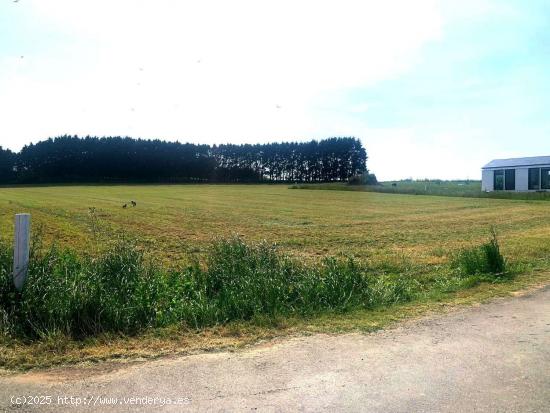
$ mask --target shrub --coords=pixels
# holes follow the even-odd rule
[[[485,243],[480,246],[462,250],[455,259],[454,265],[465,275],[492,274],[499,276],[503,275],[506,270],[506,262],[501,252],[496,232],[493,228],[491,231],[491,238]]]
[[[275,246],[267,243],[247,244],[241,238],[222,239],[214,243],[208,252],[203,267],[197,263],[181,269],[167,269],[146,257],[134,241],[122,236],[96,256],[84,256],[67,249],[52,247],[45,251],[36,249],[32,251],[27,280],[21,293],[14,289],[11,274],[11,251],[7,245],[0,244],[0,334],[31,339],[53,337],[59,335],[81,338],[104,332],[136,333],[147,328],[183,324],[197,329],[234,320],[279,320],[286,315],[308,315],[324,311],[342,312],[357,308],[372,308],[408,301],[434,287],[449,291],[471,286],[480,277],[442,274],[434,280],[406,268],[389,267],[382,274],[353,259],[327,258],[318,263],[306,264],[279,252]],[[463,274],[503,274],[506,264],[500,252],[495,232],[483,246],[462,251],[455,260]]]
[[[288,314],[306,315],[321,311],[344,311],[359,307],[373,307],[411,300],[419,287],[411,277],[392,275],[376,275],[369,272],[368,268],[352,259],[345,260],[328,258],[317,264],[305,264],[277,251],[276,247],[266,243],[248,244],[238,237],[216,242],[208,252],[204,268],[197,263],[179,270],[167,270],[154,261],[148,260],[132,240],[120,238],[97,257],[82,256],[70,250],[53,247],[44,252],[34,251],[31,256],[28,278],[21,292],[15,290],[11,277],[11,260],[8,247],[0,245],[0,330],[5,334],[30,338],[46,338],[59,334],[80,338],[103,332],[118,332],[133,334],[143,329],[181,323],[196,328],[237,320],[277,319]]]
[[[491,239],[486,243],[482,247],[485,253],[487,268],[488,272],[495,274],[504,274],[506,270],[506,262],[503,256],[500,251],[500,247],[495,229],[493,228],[491,232]]]
[[[368,284],[365,270],[352,260],[342,261],[327,259],[317,266],[306,266],[277,251],[274,246],[263,243],[256,245],[248,245],[238,238],[223,240],[216,243],[209,256],[206,277],[206,295],[214,302],[218,312],[218,321],[225,321],[231,319],[249,319],[261,314],[273,316],[292,312],[309,313],[324,309],[343,310],[352,305],[359,305],[366,302],[364,298],[367,293]]]
[[[349,185],[378,185],[378,181],[375,174],[374,174],[366,172],[360,175],[356,175],[351,177],[348,182]]]

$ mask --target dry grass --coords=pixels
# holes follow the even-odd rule
[[[441,264],[447,262],[458,249],[484,242],[492,225],[497,230],[504,255],[515,265],[523,266],[525,273],[509,283],[483,284],[463,291],[437,295],[408,304],[372,311],[357,311],[343,315],[327,314],[310,319],[288,318],[266,322],[233,323],[196,332],[177,327],[153,330],[135,337],[105,335],[83,341],[74,341],[58,337],[34,343],[27,343],[0,337],[0,366],[11,369],[22,369],[101,360],[149,358],[167,354],[180,354],[224,348],[238,348],[272,337],[315,332],[369,331],[388,326],[396,321],[459,305],[478,302],[537,284],[550,283],[550,276],[544,270],[550,269],[550,219],[549,202],[400,195],[361,192],[289,190],[286,186],[232,185],[129,185],[125,186],[77,186],[0,188],[0,238],[9,239],[13,232],[13,214],[20,212],[31,212],[34,230],[42,226],[46,241],[88,250],[93,234],[89,208],[94,206],[102,229],[122,229],[138,236],[147,248],[171,265],[189,260],[193,256],[201,256],[214,238],[239,233],[248,241],[266,240],[278,243],[284,251],[307,260],[314,260],[327,255],[353,255],[374,265],[396,264],[396,268],[410,267],[436,278]],[[132,199],[137,201],[138,207],[123,209],[122,205]]]
[[[42,226],[47,240],[88,249],[91,233],[89,207],[95,207],[102,224],[139,235],[145,245],[169,262],[185,260],[191,255],[201,254],[213,238],[238,233],[250,241],[265,239],[279,244],[285,251],[309,259],[329,255],[352,255],[374,261],[404,259],[423,265],[437,264],[446,261],[450,253],[461,247],[481,242],[486,238],[490,226],[494,225],[498,232],[506,255],[536,266],[550,255],[550,218],[548,202],[439,197],[332,191],[310,191],[290,190],[286,186],[232,185],[138,185],[132,186],[83,186],[0,188],[0,237],[9,237],[13,230],[13,215],[18,212],[31,212],[34,228]],[[139,204],[136,208],[122,209],[122,204],[134,198]]]

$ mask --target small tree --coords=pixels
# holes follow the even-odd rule
[[[365,173],[351,177],[349,181],[348,180],[348,184],[353,185],[378,185],[378,182],[375,174],[369,173],[367,170]]]

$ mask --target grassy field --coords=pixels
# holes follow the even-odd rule
[[[378,190],[390,193],[427,194],[429,195],[456,196],[481,196],[486,195],[481,190],[481,181],[476,181],[468,180],[462,181],[418,180],[407,180],[403,181],[392,181],[382,182]]]
[[[285,186],[211,185],[126,186],[76,186],[0,188],[0,233],[5,245],[0,251],[0,270],[5,280],[0,292],[6,300],[4,332],[0,331],[0,367],[13,369],[116,358],[147,357],[230,346],[238,347],[258,339],[307,331],[368,331],[439,308],[440,304],[468,304],[550,281],[550,203],[543,201],[460,198],[327,190],[305,191],[289,189]],[[46,246],[55,243],[63,248],[32,262],[29,286],[21,297],[10,290],[9,244],[13,230],[13,214],[20,212],[31,212],[35,238],[42,238]],[[468,247],[479,247],[488,240],[492,227],[498,232],[501,249],[509,264],[506,277],[464,272],[455,264],[458,252]],[[133,247],[120,249],[106,240],[117,237],[120,230],[137,238],[138,249],[161,260],[153,267],[140,259]],[[239,234],[248,244],[263,240],[278,244],[276,255],[262,248],[229,243],[212,250],[212,240]],[[345,258],[353,255],[356,260],[322,261],[328,257]],[[97,308],[103,308],[101,324],[96,324]],[[198,258],[202,266],[182,267]],[[135,199],[137,207],[121,207]],[[75,254],[63,252],[65,246],[76,250]],[[12,333],[18,326],[23,328],[21,335]],[[477,262],[479,255],[467,255]],[[181,268],[167,273],[168,267]]]
[[[456,249],[485,240],[491,226],[495,226],[501,239],[504,253],[514,261],[538,265],[548,262],[550,250],[550,203],[535,201],[459,198],[334,191],[313,191],[291,190],[285,186],[222,185],[76,186],[0,188],[0,236],[8,241],[12,237],[14,213],[31,212],[34,232],[42,232],[46,243],[52,242],[89,251],[95,228],[99,237],[108,236],[111,231],[123,230],[139,237],[142,244],[166,262],[177,263],[202,254],[214,238],[239,234],[247,241],[266,240],[277,243],[283,251],[310,260],[329,255],[351,255],[368,260],[374,265],[396,264],[436,265],[445,261]],[[131,200],[138,202],[136,207],[121,208]],[[90,215],[89,208],[95,208],[96,220]]]
[[[483,192],[481,189],[481,182],[468,180],[460,181],[424,180],[407,180],[403,181],[390,181],[382,182],[378,185],[349,185],[345,183],[305,184],[298,184],[290,186],[293,189],[333,190],[344,191],[367,192],[373,192],[394,194],[423,195],[481,198],[523,200],[550,200],[550,192],[521,192],[505,191]]]

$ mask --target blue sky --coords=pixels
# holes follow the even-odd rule
[[[382,179],[415,178],[479,178],[481,166],[493,158],[550,154],[550,2],[538,0],[388,1],[383,2],[353,1],[206,1],[202,2],[121,0],[115,1],[35,0],[1,1],[0,9],[0,145],[17,150],[27,143],[62,134],[118,135],[209,143],[317,139],[332,136],[356,136],[362,139],[370,156],[369,168]]]

